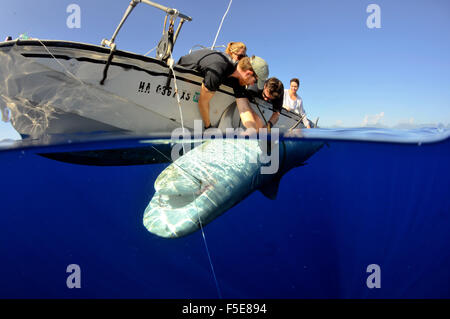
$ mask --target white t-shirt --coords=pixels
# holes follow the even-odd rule
[[[288,110],[296,113],[303,117],[303,123],[306,127],[308,122],[305,111],[303,107],[303,102],[301,97],[299,96],[298,95],[296,100],[292,100],[289,95],[289,89],[284,89],[283,107]]]

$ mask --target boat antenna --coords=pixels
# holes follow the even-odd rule
[[[227,14],[231,6],[232,2],[232,0],[230,0],[228,7],[222,19],[220,24],[216,35],[213,43],[211,47],[211,49],[214,49],[217,39],[221,29],[222,25]]]

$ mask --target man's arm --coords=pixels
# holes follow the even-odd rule
[[[269,122],[272,124],[271,127],[275,125],[279,119],[280,115],[280,112],[274,110],[274,112],[273,112],[271,117],[268,122],[268,125],[270,125]]]
[[[247,129],[250,128],[254,128],[252,129],[258,130],[264,126],[261,119],[260,118],[254,111],[251,107],[248,98],[236,98],[236,102],[240,115],[241,120],[243,124]]]
[[[273,108],[273,112],[271,117],[268,122],[269,126],[271,123],[271,127],[276,125],[275,124],[278,122],[283,105],[284,97],[284,95],[278,98],[271,101],[272,106]]]
[[[199,110],[205,127],[209,127],[211,124],[209,114],[209,110],[210,106],[209,103],[215,93],[215,91],[211,91],[206,88],[202,82],[202,85],[200,95],[198,102]]]

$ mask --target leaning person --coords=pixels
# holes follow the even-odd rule
[[[230,79],[236,95],[240,91],[244,89],[244,86],[251,85],[258,81],[263,81],[267,78],[268,70],[267,64],[263,59],[256,57],[245,57],[240,60],[236,66],[225,53],[208,49],[203,49],[191,53],[180,58],[178,62],[180,66],[198,71],[204,78],[202,82],[200,95],[198,103],[200,114],[202,118],[205,129],[212,127],[209,114],[210,102],[215,93],[224,82]]]
[[[273,127],[278,121],[281,111],[283,103],[284,87],[282,83],[279,79],[272,77],[267,80],[261,85],[259,87],[255,85],[251,86],[242,94],[236,96],[236,101],[241,117],[243,124],[246,128],[253,128],[256,130],[267,127],[269,129]],[[272,104],[273,112],[269,120],[266,124],[263,121],[253,109],[250,105],[249,101],[256,103],[255,98],[260,98],[271,104]]]
[[[241,42],[229,42],[226,47],[225,52],[233,61],[237,65],[238,61],[247,56],[246,53],[247,48],[245,44]]]

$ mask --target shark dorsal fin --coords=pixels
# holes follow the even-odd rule
[[[273,200],[275,200],[277,196],[279,186],[281,178],[281,176],[280,176],[276,178],[275,178],[269,183],[268,183],[259,189],[262,194],[267,198]]]

